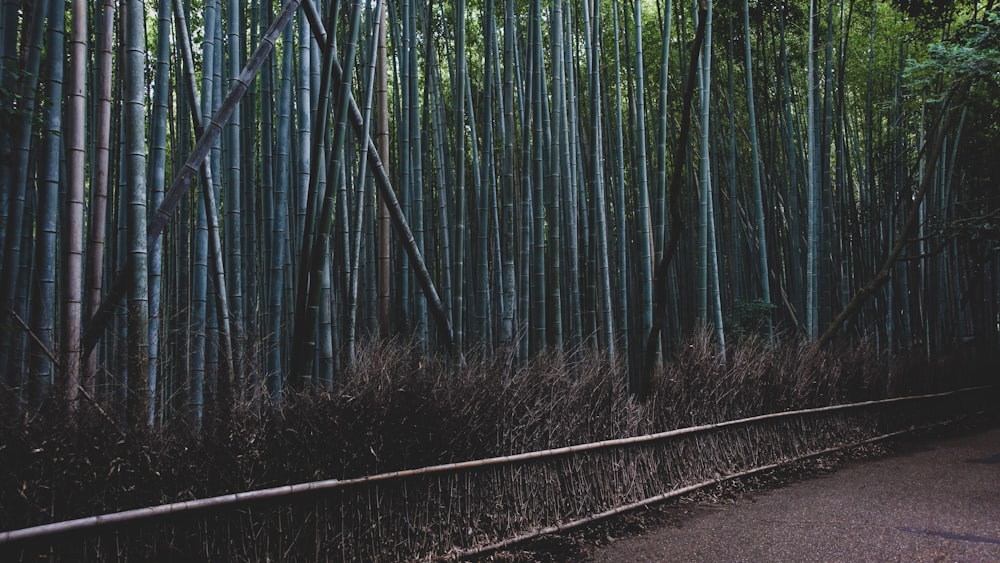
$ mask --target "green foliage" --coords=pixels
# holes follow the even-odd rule
[[[904,72],[904,77],[913,93],[925,96],[928,101],[938,101],[943,86],[968,81],[995,91],[1000,77],[1000,10],[994,10],[987,15],[982,22],[969,24],[954,40],[931,44],[928,48],[927,59],[919,61],[911,60]]]
[[[740,336],[744,336],[753,334],[766,335],[769,319],[778,306],[762,298],[748,300],[736,299],[733,314],[726,316],[726,330]]]
[[[30,119],[35,129],[39,129],[42,125],[42,113],[34,111],[34,104],[44,104],[49,102],[44,89],[43,85],[33,86],[38,80],[31,80],[33,74],[23,69],[3,69],[12,75],[12,79],[0,81],[0,130],[13,132],[26,117]],[[0,160],[11,159],[12,155],[6,152],[0,155]],[[30,116],[26,115],[29,111],[33,112]],[[13,87],[7,87],[8,82]]]
[[[893,0],[893,4],[901,11],[914,18],[918,19],[925,25],[931,25],[942,22],[947,16],[953,8],[954,0]]]
[[[956,238],[968,243],[976,245],[995,253],[1000,251],[1000,216],[995,209],[994,212],[987,215],[978,216],[960,219],[941,221],[935,225],[935,232],[943,237]]]
[[[934,219],[931,232],[942,238],[957,241],[978,253],[1000,253],[1000,208],[995,199],[995,187],[1000,170],[995,158],[1000,138],[1000,130],[995,99],[1000,90],[1000,10],[995,9],[985,15],[982,21],[967,25],[950,41],[929,45],[927,60],[909,63],[906,76],[915,92],[926,93],[931,101],[942,97],[930,95],[935,88],[948,91],[940,85],[968,84],[971,92],[964,102],[965,122],[973,125],[962,130],[963,148],[957,152],[954,166],[963,181],[955,187],[959,202],[953,213]]]

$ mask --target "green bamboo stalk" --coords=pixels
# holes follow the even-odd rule
[[[412,152],[410,146],[411,136],[409,130],[411,126],[409,106],[416,97],[411,91],[410,73],[414,72],[411,68],[411,58],[409,52],[413,47],[409,34],[406,29],[410,18],[409,12],[411,9],[409,0],[405,0],[400,4],[399,15],[395,18],[394,33],[394,44],[398,46],[396,82],[395,91],[400,93],[397,97],[396,120],[397,152],[399,176],[399,187],[403,213],[412,219],[412,169],[410,163]],[[410,297],[409,255],[398,256],[396,277],[398,288],[398,326],[405,330],[412,330],[412,303]]]
[[[4,92],[15,92],[18,86],[18,42],[19,36],[17,23],[20,17],[19,13],[21,4],[18,0],[4,0],[0,6],[0,85]],[[0,213],[0,264],[3,264],[3,257],[6,246],[6,237],[8,218],[7,213]],[[7,155],[12,149],[13,135],[9,128],[4,128],[0,133],[0,151]],[[12,172],[11,163],[6,159],[1,159],[0,164],[0,179],[7,181]],[[0,209],[8,210],[9,194],[7,190],[0,190]],[[4,324],[0,323],[0,330],[6,331]],[[0,331],[0,336],[7,333]]]
[[[264,383],[270,397],[279,404],[282,398],[282,378],[284,371],[284,356],[291,352],[285,347],[284,328],[285,307],[284,300],[286,288],[285,274],[288,255],[289,233],[288,219],[292,211],[289,194],[293,187],[291,180],[294,168],[290,151],[293,144],[292,119],[293,62],[295,57],[293,38],[295,31],[291,26],[287,26],[282,33],[282,50],[277,108],[276,141],[277,152],[273,209],[274,217],[271,234],[270,275],[268,294],[267,336],[271,343],[267,355]]]
[[[531,82],[531,93],[529,97],[531,116],[531,136],[530,140],[531,154],[531,206],[530,214],[531,224],[530,283],[531,311],[529,323],[529,350],[533,353],[544,350],[548,342],[547,323],[546,242],[545,209],[543,157],[546,151],[543,124],[544,117],[543,98],[547,95],[544,86],[541,24],[541,7],[540,0],[535,0],[531,3],[529,17],[529,51],[527,55]],[[530,217],[526,216],[522,218],[526,224]]]
[[[480,163],[477,199],[477,237],[475,286],[476,290],[476,326],[480,327],[479,340],[488,350],[493,346],[492,335],[494,325],[491,321],[490,284],[490,235],[493,234],[499,241],[499,228],[495,217],[491,217],[491,212],[497,208],[492,204],[496,191],[495,149],[493,123],[494,119],[494,78],[496,71],[496,22],[494,0],[485,0],[483,25],[484,29],[484,67],[482,101],[482,138],[483,148]],[[502,261],[493,259],[493,268],[499,268]],[[468,99],[470,106],[476,105],[473,96],[469,95]],[[493,311],[499,310],[498,304],[493,304]],[[499,253],[499,243],[495,247]],[[497,293],[497,297],[502,297],[502,293]]]
[[[624,119],[624,111],[622,107],[622,89],[623,81],[621,72],[622,60],[620,43],[621,29],[619,20],[620,8],[617,0],[612,0],[612,27],[614,39],[614,112],[613,116],[614,128],[615,173],[613,202],[615,214],[615,259],[611,267],[616,270],[617,276],[614,285],[615,321],[623,349],[629,350],[628,333],[628,311],[630,306],[628,260],[628,229],[626,225],[626,205],[625,142],[623,125]]]
[[[312,41],[309,24],[304,11],[299,13],[296,29],[298,53],[297,57],[296,108],[297,151],[295,195],[293,199],[295,205],[293,241],[302,241],[304,234],[305,216],[312,166],[311,154],[312,140],[312,112],[311,69],[316,65],[311,58],[312,51],[311,46]],[[298,266],[302,262],[301,246],[293,244],[294,250],[294,263]],[[294,290],[294,280],[290,285]]]
[[[831,169],[832,148],[832,132],[834,124],[833,91],[835,87],[833,79],[834,24],[833,15],[834,0],[828,0],[827,5],[827,14],[823,87],[823,115],[819,132],[819,158],[820,180],[818,229],[820,238],[819,255],[817,262],[817,324],[826,324],[831,319],[832,287],[834,272],[834,264],[840,264],[833,247],[834,233],[838,231],[833,210],[833,177]],[[842,164],[838,158],[837,165]]]
[[[420,75],[418,57],[419,52],[417,38],[420,31],[426,38],[427,26],[418,32],[419,24],[414,0],[410,9],[410,16],[407,28],[411,47],[409,51],[409,93],[411,97],[408,116],[410,125],[409,132],[410,161],[412,206],[411,221],[417,249],[422,256],[425,252],[425,222],[423,168],[423,140],[420,113]],[[428,344],[427,303],[423,295],[418,294],[414,287],[413,316],[415,333],[420,350],[426,353]]]
[[[548,239],[546,260],[548,285],[547,289],[550,314],[548,337],[555,347],[565,349],[563,295],[564,278],[562,270],[563,253],[562,200],[568,165],[562,158],[564,151],[563,135],[566,98],[563,54],[564,50],[562,11],[561,2],[555,2],[550,9],[551,19],[550,29],[552,82],[551,93],[552,104],[550,109],[547,97],[543,98],[544,118],[545,168],[547,172],[545,182],[545,223]],[[540,64],[542,74],[545,81],[544,64]]]
[[[730,300],[735,303],[746,300],[750,292],[747,268],[745,267],[744,236],[740,221],[745,212],[739,187],[738,158],[739,150],[738,146],[735,101],[737,97],[736,90],[734,45],[735,41],[734,18],[727,18],[727,34],[729,39],[726,43],[727,94],[725,100],[728,119],[728,148],[725,161],[725,175],[727,179],[729,197],[728,214],[728,236],[724,237],[728,246],[720,252],[729,258],[723,268],[729,274],[723,274],[728,281],[731,288]]]
[[[579,220],[581,207],[578,195],[582,193],[583,175],[580,171],[581,143],[579,137],[579,127],[572,125],[579,123],[578,110],[580,97],[576,81],[577,58],[572,47],[573,42],[564,40],[563,65],[555,71],[565,78],[566,92],[565,115],[563,119],[563,136],[566,144],[563,159],[567,165],[566,184],[562,194],[565,200],[562,206],[565,216],[566,263],[569,312],[569,330],[568,349],[579,350],[583,342],[583,300],[580,287],[581,280],[580,255],[578,244],[580,236]],[[573,27],[572,8],[567,0],[564,5],[566,36],[572,36]]]
[[[65,24],[65,11],[62,3],[53,3],[49,10],[45,39],[46,51],[44,74],[45,102],[42,107],[41,146],[36,172],[37,196],[34,233],[34,255],[32,304],[29,311],[29,322],[32,334],[29,367],[29,406],[34,409],[49,395],[55,372],[53,350],[55,326],[55,304],[57,295],[56,262],[57,203],[61,184],[60,172],[62,136]]]
[[[128,239],[127,243],[128,261],[130,265],[130,292],[128,300],[128,415],[130,423],[151,425],[149,411],[152,400],[148,369],[149,339],[149,315],[147,219],[146,149],[145,126],[145,99],[146,95],[145,60],[144,8],[140,0],[127,0],[122,23],[124,31],[125,55],[124,146],[128,192],[126,196],[128,205],[127,224]]]
[[[170,54],[171,2],[161,1],[157,10],[157,39],[155,73],[153,88],[153,108],[150,120],[150,152],[148,164],[149,205],[155,209],[162,201],[165,185],[167,157],[167,132]],[[160,378],[161,366],[160,349],[162,316],[163,256],[162,239],[158,239],[153,245],[149,257],[149,380],[151,397],[156,398]],[[152,426],[157,411],[155,400],[151,400],[149,407],[149,421]]]
[[[758,137],[753,78],[753,65],[751,45],[751,30],[749,16],[749,0],[743,0],[743,11],[745,62],[746,91],[750,141],[750,153],[753,190],[755,223],[757,239],[757,248],[759,263],[762,295],[767,302],[771,302],[770,278],[768,258],[768,251],[763,196],[763,189],[760,171],[760,147]],[[769,340],[773,340],[773,315],[767,314],[767,332]]]
[[[234,110],[225,125],[222,154],[224,171],[222,177],[225,188],[222,194],[226,219],[224,226],[226,268],[230,282],[227,287],[230,312],[234,332],[233,337],[238,341],[242,340],[242,327],[244,323],[244,288],[248,285],[244,280],[244,244],[242,231],[244,200],[242,192],[244,183],[241,158],[243,154],[242,108],[252,109],[255,103],[248,101],[248,106],[243,106],[236,100]],[[237,87],[242,77],[240,69],[243,65],[245,32],[243,28],[246,24],[245,18],[241,17],[243,2],[236,0],[226,0],[226,35],[227,43],[225,71],[230,91]],[[235,370],[243,374],[241,354],[238,347],[232,350]],[[243,86],[250,92],[254,82],[251,77]],[[271,49],[280,29],[273,34]],[[250,155],[250,162],[256,162],[254,156]]]
[[[790,186],[788,193],[789,202],[786,217],[789,233],[802,233],[801,220],[799,154],[796,131],[796,124],[793,117],[792,88],[785,24],[787,10],[783,9],[778,19],[780,46],[781,79],[782,83],[783,134],[788,171],[788,182]],[[787,243],[790,267],[785,268],[784,290],[789,294],[786,305],[787,312],[796,326],[800,326],[800,319],[804,306],[804,271],[802,267],[803,258],[801,239],[806,237],[788,236],[784,238]]]
[[[38,81],[46,14],[48,2],[37,2],[25,17],[30,18],[24,27],[26,32],[23,39],[24,61],[21,70],[24,79],[19,82],[20,89],[17,93],[22,102],[21,111],[14,116],[15,129],[12,135],[12,158],[8,170],[9,177],[3,179],[9,187],[3,191],[7,194],[6,227],[2,260],[3,268],[0,278],[0,369],[6,370],[8,387],[21,390],[23,373],[20,347],[24,340],[22,331],[15,329],[15,317],[26,318],[26,301],[19,298],[24,290],[24,284],[19,288],[19,277],[22,273],[22,244],[25,231],[25,210],[30,148],[33,131]]]
[[[703,49],[704,53],[699,63],[701,94],[701,125],[700,161],[701,203],[702,223],[700,227],[700,264],[699,302],[704,301],[702,320],[708,322],[710,317],[715,326],[716,337],[720,348],[720,355],[724,362],[726,354],[724,330],[722,315],[714,205],[715,190],[711,172],[711,153],[710,149],[711,63],[713,4],[712,0],[705,0],[706,10],[699,10],[699,18],[707,18]]]
[[[247,303],[262,303],[259,307],[249,306],[246,313],[246,323],[243,329],[243,336],[247,342],[264,340],[270,324],[269,302],[276,293],[271,290],[276,262],[274,245],[282,243],[274,235],[276,231],[277,215],[285,211],[278,207],[278,153],[290,147],[278,147],[276,123],[278,118],[276,97],[280,96],[280,84],[284,55],[291,43],[292,25],[281,31],[281,56],[276,52],[273,62],[262,66],[259,76],[259,96],[258,100],[259,126],[259,185],[257,189],[248,189],[250,199],[257,211],[243,223],[245,234],[249,239],[250,274],[252,278],[248,288]],[[264,380],[260,378],[267,375],[256,369],[247,369],[240,372],[239,377],[243,382],[241,394],[251,389],[256,390]],[[272,17],[270,3],[260,2],[256,8],[259,15],[259,29],[264,33]],[[260,366],[266,357],[247,359],[248,364]],[[246,350],[245,354],[253,354],[254,350]]]
[[[454,302],[452,313],[455,332],[455,345],[459,350],[463,350],[464,340],[464,320],[465,306],[464,302],[467,207],[466,166],[466,107],[465,96],[468,71],[466,57],[466,27],[465,0],[457,0],[452,4],[455,21],[455,47],[456,65],[453,77],[455,144],[455,174],[456,178],[455,189],[456,206],[454,280],[453,284]]]
[[[538,314],[544,315],[544,311],[531,311],[531,274],[534,264],[531,257],[533,231],[533,202],[531,138],[531,107],[533,82],[530,78],[526,81],[522,79],[522,71],[524,64],[515,40],[513,53],[514,72],[521,109],[519,122],[522,139],[520,150],[520,157],[523,164],[520,171],[519,210],[520,215],[517,219],[518,242],[518,259],[516,327],[517,333],[517,357],[519,361],[526,361],[532,351],[531,332],[532,323]],[[516,24],[512,32],[517,33]],[[530,68],[524,72],[529,74]]]
[[[656,367],[657,345],[661,330],[665,322],[668,290],[667,286],[668,268],[678,249],[680,237],[685,225],[682,211],[679,204],[685,151],[689,142],[691,114],[698,63],[706,33],[707,13],[707,6],[705,2],[700,2],[698,24],[694,40],[692,44],[686,84],[682,99],[682,116],[680,132],[674,155],[674,168],[671,176],[669,205],[670,211],[670,236],[666,243],[654,276],[654,305],[653,324],[646,342],[644,366],[644,376],[647,382],[651,381],[653,371]],[[640,401],[646,397],[639,395]]]
[[[656,147],[657,177],[657,184],[652,228],[653,228],[654,259],[658,264],[662,257],[661,253],[665,246],[664,234],[666,221],[667,173],[667,128],[669,72],[669,49],[671,41],[672,7],[672,0],[666,0],[660,57],[659,94],[659,105]]]
[[[815,62],[816,54],[815,38],[816,16],[815,0],[809,0],[807,74],[807,143],[808,147],[807,204],[807,253],[806,276],[806,334],[808,338],[815,339],[819,336],[818,279],[818,259],[820,239],[820,175],[821,157],[818,144],[819,129],[817,123]]]
[[[638,0],[633,5],[635,44],[634,62],[636,89],[636,129],[633,143],[635,148],[637,209],[636,213],[637,235],[637,284],[638,290],[637,303],[640,320],[638,326],[640,335],[648,334],[652,324],[653,245],[654,241],[650,210],[647,162],[646,102],[645,97],[645,67],[643,43],[642,3]],[[633,393],[640,396],[645,394],[647,390],[640,388],[646,383],[641,376],[641,369],[630,369],[630,388]],[[669,43],[669,38],[665,37],[664,44]]]
[[[362,234],[364,227],[364,220],[370,199],[370,183],[366,181],[368,176],[367,167],[368,152],[361,153],[356,184],[359,194],[352,231],[351,254],[350,262],[351,266],[346,333],[346,354],[348,364],[353,366],[356,358],[356,344],[357,320],[359,303],[358,292],[360,279],[361,261]],[[370,5],[368,21],[372,27],[372,36],[368,42],[367,48],[370,55],[370,61],[366,66],[367,77],[365,81],[365,88],[361,91],[366,92],[363,112],[364,120],[364,138],[369,137],[373,108],[374,86],[377,73],[378,44],[379,38],[382,34],[382,1],[377,0],[373,11]]]
[[[503,93],[502,97],[503,115],[501,136],[504,140],[502,158],[501,181],[501,194],[502,208],[499,227],[503,235],[501,239],[503,308],[501,312],[500,332],[499,339],[501,344],[513,343],[516,292],[514,251],[515,245],[514,202],[515,193],[514,178],[514,50],[514,0],[506,0],[504,4],[505,8],[503,42]]]
[[[334,319],[334,281],[333,270],[336,265],[332,260],[318,266],[314,265],[311,284],[314,288],[313,293],[316,297],[309,298],[316,303],[308,308],[308,317],[314,327],[315,351],[314,349],[315,361],[308,380],[303,376],[302,388],[328,391],[331,387],[336,372]],[[317,240],[322,255],[330,255],[335,251],[332,245],[331,236],[320,235]]]
[[[390,245],[390,217],[389,210],[382,196],[378,195],[377,259],[377,312],[379,332],[386,333],[390,324],[390,268],[391,264]],[[388,161],[389,155],[389,117],[388,96],[386,28],[387,9],[384,4],[379,16],[380,21],[378,39],[376,98],[378,118],[376,129],[376,142],[381,160]]]
[[[428,68],[427,77],[429,101],[425,105],[432,132],[433,160],[437,188],[438,230],[439,239],[436,245],[440,254],[440,276],[442,280],[442,298],[449,306],[453,312],[453,322],[457,323],[458,319],[454,317],[458,307],[452,288],[456,285],[463,283],[464,275],[460,277],[453,277],[453,265],[460,259],[464,261],[464,250],[461,258],[455,252],[452,241],[460,235],[458,225],[452,234],[449,218],[457,214],[453,200],[453,191],[448,188],[456,183],[455,176],[446,174],[446,170],[451,170],[452,166],[447,145],[445,128],[444,105],[441,94],[442,89],[438,62],[433,40],[427,40],[427,51]],[[458,333],[456,326],[456,338]]]
[[[598,316],[599,341],[606,351],[609,358],[615,358],[615,334],[611,295],[612,290],[611,286],[607,212],[607,204],[603,174],[604,163],[603,152],[603,134],[601,101],[602,91],[600,71],[601,50],[600,46],[601,14],[596,2],[589,20],[592,27],[591,40],[588,46],[590,53],[590,64],[588,68],[590,87],[590,103],[592,138],[592,153],[593,165],[591,176],[595,213],[595,229],[597,240]]]
[[[253,76],[272,50],[277,36],[292,17],[301,0],[286,0],[281,11],[270,27],[238,78],[196,144],[189,157],[175,177],[161,204],[147,225],[147,244],[161,235],[163,228],[189,187],[202,162],[218,138]],[[129,288],[128,273],[132,266],[127,262],[119,273],[98,310],[88,323],[84,334],[83,355],[89,354],[104,331],[115,308]]]
[[[310,184],[316,176],[313,166],[313,138],[314,112],[317,108],[312,99],[319,93],[313,90],[313,76],[318,77],[321,61],[313,57],[314,36],[311,31],[311,23],[305,10],[299,12],[296,27],[297,55],[296,100],[296,171],[294,193],[290,198],[294,209],[290,240],[289,261],[291,268],[288,274],[286,298],[291,305],[286,308],[283,321],[287,327],[283,344],[287,350],[285,367],[288,371],[271,382],[271,391],[276,392],[279,387],[284,388],[289,382],[297,344],[294,339],[294,320],[297,309],[297,299],[302,296],[297,286],[304,264],[303,249],[304,245],[307,204],[310,194]]]
[[[473,314],[467,317],[471,333],[479,344],[490,346],[489,340],[492,336],[492,326],[488,320],[489,310],[489,273],[488,236],[490,221],[488,214],[489,206],[488,179],[480,176],[488,167],[480,156],[476,140],[480,138],[476,129],[475,108],[475,98],[472,91],[472,80],[467,78],[464,82],[466,109],[469,143],[469,177],[472,181],[471,192],[474,198],[471,205],[475,207],[476,218],[475,245],[470,242],[474,234],[468,234],[471,250],[466,254],[472,261],[473,275],[467,276],[466,293],[473,295]],[[484,137],[482,141],[485,145],[489,143]]]

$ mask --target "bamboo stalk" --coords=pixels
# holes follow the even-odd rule
[[[641,376],[643,380],[636,385],[636,389],[645,392],[649,392],[649,386],[656,363],[659,337],[661,330],[665,323],[668,292],[668,268],[677,251],[685,224],[680,206],[680,193],[683,171],[684,155],[690,136],[691,113],[698,61],[705,35],[707,18],[707,8],[700,10],[697,30],[691,49],[686,85],[682,99],[682,117],[680,133],[676,148],[670,186],[669,202],[670,224],[670,236],[666,242],[658,264],[654,272],[653,285],[653,311],[652,324],[646,342]],[[640,399],[645,399],[644,395],[636,395]]]
[[[287,0],[237,78],[219,109],[208,124],[185,163],[174,179],[160,206],[151,217],[147,225],[147,248],[153,247],[171,216],[190,186],[201,165],[214,145],[260,67],[274,49],[278,35],[291,20],[302,0]],[[91,352],[110,321],[118,304],[129,289],[131,271],[134,266],[129,258],[118,273],[107,295],[93,317],[88,320],[83,340],[83,354],[85,359]]]
[[[880,287],[889,281],[893,265],[897,262],[906,244],[913,235],[918,224],[921,206],[927,191],[935,178],[933,171],[939,159],[946,136],[954,123],[958,112],[950,111],[950,105],[947,100],[942,108],[943,121],[939,126],[935,137],[926,139],[920,153],[925,153],[928,166],[913,199],[903,227],[894,245],[882,264],[881,268],[870,282],[859,290],[844,309],[836,317],[818,340],[819,345],[823,346],[831,341],[845,322],[856,314],[867,300]],[[964,85],[959,88],[968,87]]]
[[[449,315],[445,309],[418,247],[412,230],[403,212],[375,142],[365,129],[363,115],[352,94],[347,92],[348,109],[350,122],[362,143],[367,143],[368,163],[373,173],[378,190],[388,208],[390,219],[398,231],[403,248],[409,258],[413,263],[414,273],[424,293],[446,349],[452,353],[456,353],[454,333]],[[302,5],[313,32],[320,44],[325,42],[327,34],[313,0],[303,0]],[[334,81],[340,81],[344,70],[339,61],[334,56],[332,72]]]

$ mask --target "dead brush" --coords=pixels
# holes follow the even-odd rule
[[[103,416],[90,419],[75,432],[68,432],[56,404],[30,422],[6,420],[0,434],[0,449],[7,459],[0,470],[0,523],[5,529],[140,506],[328,478],[341,479],[466,460],[472,460],[645,434],[765,413],[873,399],[923,390],[951,388],[987,377],[991,364],[957,356],[928,365],[919,354],[888,357],[866,342],[825,349],[788,337],[770,342],[751,336],[732,342],[724,362],[709,331],[701,330],[684,343],[656,374],[648,400],[638,403],[628,393],[626,360],[612,361],[598,350],[550,350],[520,365],[511,362],[510,350],[475,351],[461,368],[444,357],[424,358],[411,342],[378,339],[359,342],[355,364],[327,391],[286,395],[280,406],[259,394],[260,407],[233,409],[233,419],[198,435],[187,425],[169,425],[155,432],[129,431]],[[516,486],[557,482],[573,471],[574,490],[562,491],[572,503],[549,491],[544,499],[520,498],[543,515],[559,502],[575,513],[605,504],[605,496],[653,494],[662,483],[638,483],[654,471],[667,483],[682,483],[801,450],[820,439],[843,441],[877,419],[858,418],[846,425],[823,417],[812,425],[771,425],[738,435],[684,439],[659,454],[652,451],[599,454],[593,464],[567,460],[551,464],[532,477],[514,467],[490,474],[490,480],[472,486],[451,477],[441,482],[442,495],[480,495],[485,518],[507,519],[505,504],[490,494],[524,495]],[[626,473],[612,477],[617,468],[627,468]]]

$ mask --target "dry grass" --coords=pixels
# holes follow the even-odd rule
[[[627,395],[625,367],[596,352],[548,352],[521,366],[513,366],[508,353],[472,353],[461,370],[441,358],[423,359],[413,346],[395,341],[370,341],[359,347],[357,367],[338,381],[332,393],[293,396],[280,408],[258,402],[238,409],[231,424],[208,424],[203,435],[195,436],[181,423],[158,432],[123,429],[104,416],[88,416],[70,433],[65,411],[51,404],[30,421],[6,419],[0,431],[0,529],[11,529],[62,519],[229,492],[327,478],[343,478],[407,468],[550,448],[797,408],[881,398],[890,395],[966,385],[981,372],[969,357],[953,357],[930,365],[913,356],[890,360],[864,343],[827,350],[787,339],[774,345],[749,337],[731,346],[723,363],[707,330],[691,338],[656,376],[648,401],[638,404]]]

